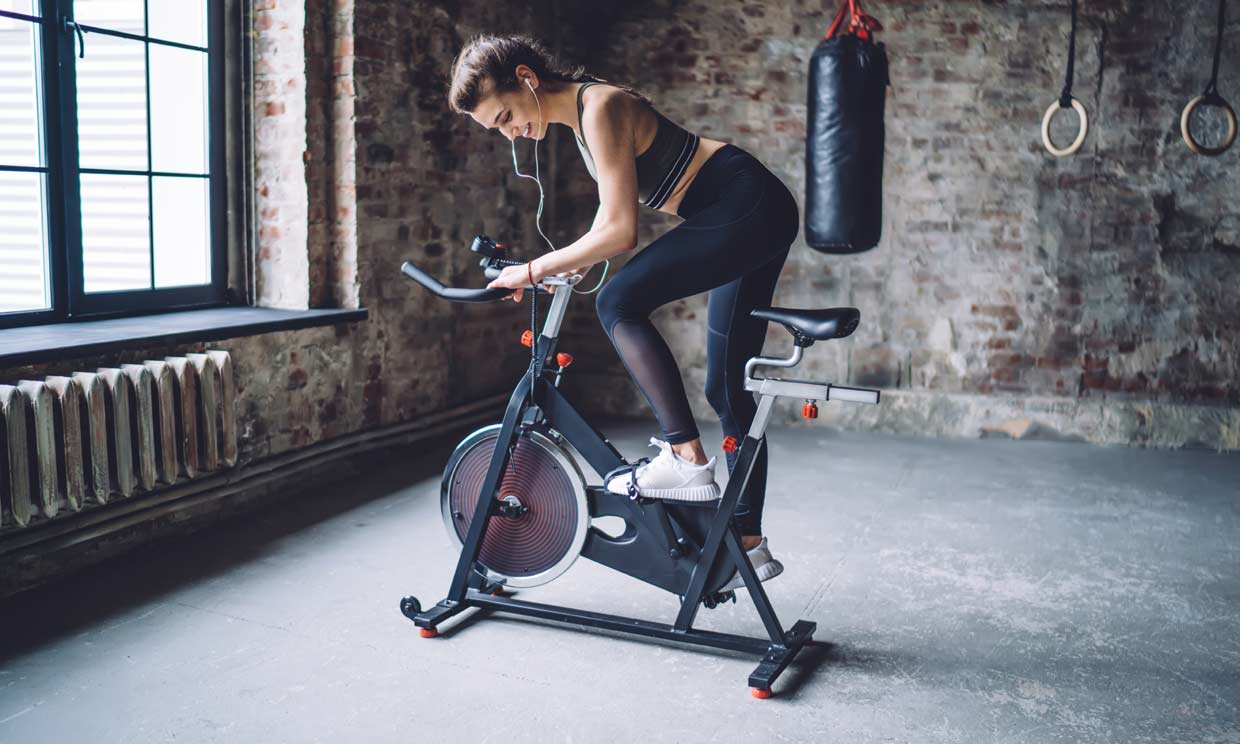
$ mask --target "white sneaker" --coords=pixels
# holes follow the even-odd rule
[[[763,537],[758,545],[746,551],[749,559],[760,581],[764,582],[782,573],[783,569],[783,564],[773,557],[769,550],[766,537]],[[738,570],[731,581],[718,591],[727,591],[746,587],[744,581]]]
[[[711,458],[705,465],[696,465],[675,454],[667,442],[652,437],[649,445],[659,447],[661,451],[654,459],[643,463],[639,461],[636,467],[613,476],[607,482],[607,490],[618,495],[635,495],[631,489],[635,487],[637,495],[642,497],[689,501],[709,501],[719,498],[720,490],[714,476],[715,458]]]

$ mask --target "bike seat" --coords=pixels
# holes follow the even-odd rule
[[[857,308],[798,309],[770,307],[756,309],[751,312],[751,316],[780,323],[796,336],[800,335],[816,340],[824,340],[846,337],[853,333],[859,324],[860,314]]]

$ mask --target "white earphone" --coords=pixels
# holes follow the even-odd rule
[[[552,251],[558,250],[541,229],[541,217],[544,205],[545,195],[540,179],[537,132],[541,130],[542,122],[541,104],[538,96],[532,85],[530,78],[527,76],[523,78],[535,99],[539,114],[537,129],[530,133],[535,136],[534,144],[535,166],[535,172],[533,176],[521,173],[518,166],[515,145],[516,136],[511,141],[514,170],[519,177],[534,179],[537,184],[539,191],[539,201],[536,213],[536,229]],[[606,259],[604,269],[598,284],[591,290],[584,292],[579,292],[573,288],[574,293],[588,294],[592,293],[600,288],[607,274],[610,262]]]
[[[511,141],[514,170],[519,177],[534,179],[538,186],[540,198],[536,214],[536,227],[540,235],[552,250],[557,249],[543,232],[540,222],[544,203],[544,193],[540,178],[538,154],[538,142],[536,138],[534,144],[535,166],[535,175],[521,173],[518,165],[515,147],[516,135]],[[524,77],[525,82],[533,95],[538,106],[539,114],[538,128],[541,129],[542,119],[541,105],[529,77]]]

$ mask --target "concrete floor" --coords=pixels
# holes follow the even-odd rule
[[[301,496],[267,512],[136,553],[0,606],[0,742],[229,742],[594,742],[743,740],[815,742],[1240,742],[1240,457],[1197,451],[1154,451],[1047,442],[945,441],[834,432],[822,425],[771,432],[775,468],[764,529],[787,572],[765,586],[785,626],[802,617],[818,622],[817,641],[779,681],[771,700],[752,700],[744,681],[757,662],[749,657],[642,642],[500,615],[476,623],[464,619],[438,639],[422,639],[398,610],[398,598],[412,592],[429,605],[443,597],[454,563],[437,510],[438,473],[445,453],[423,453],[425,461],[374,469],[369,477]],[[523,598],[672,622],[677,601],[666,593],[583,560],[555,583],[523,592]],[[743,592],[739,603],[700,613],[699,627],[761,636],[760,622]],[[626,456],[642,456],[653,427],[621,422],[604,428]]]

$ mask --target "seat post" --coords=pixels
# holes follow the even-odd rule
[[[793,349],[792,355],[786,358],[773,358],[760,356],[751,358],[746,364],[745,371],[746,377],[752,380],[754,367],[761,366],[790,367],[795,366],[801,361],[803,353],[803,347],[799,345],[795,345]]]

